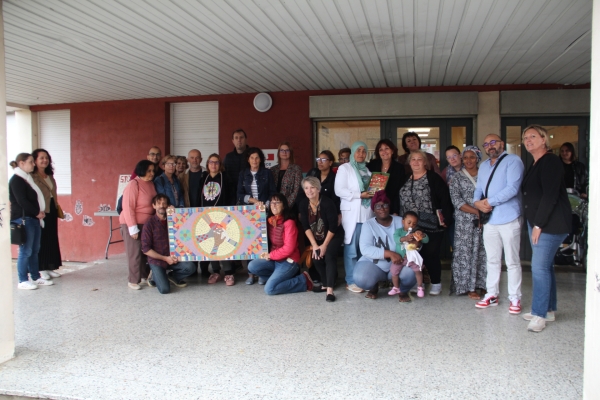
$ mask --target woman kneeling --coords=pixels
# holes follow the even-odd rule
[[[362,256],[355,266],[353,277],[355,282],[358,286],[370,290],[365,297],[376,300],[378,291],[378,285],[380,281],[388,280],[392,278],[391,268],[392,264],[401,264],[403,260],[402,256],[395,252],[394,233],[399,229],[403,228],[402,218],[390,215],[390,202],[384,191],[378,191],[373,198],[371,204],[375,217],[365,222],[360,237],[360,249]],[[400,282],[399,302],[411,302],[408,292],[416,283],[415,272],[410,268],[402,268],[399,276]]]
[[[313,285],[307,272],[297,275],[300,268],[298,264],[300,257],[297,242],[298,230],[291,210],[284,195],[277,193],[270,198],[267,228],[271,251],[258,259],[253,260],[248,264],[248,269],[251,274],[258,275],[265,283],[265,293],[271,295],[302,292],[313,289]],[[258,207],[265,206],[259,202]]]

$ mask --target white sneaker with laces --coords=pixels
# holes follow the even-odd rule
[[[527,327],[528,331],[537,332],[541,332],[546,326],[546,322],[544,318],[537,316],[533,316],[532,320],[530,322]]]
[[[29,290],[33,290],[38,289],[38,286],[35,284],[29,281],[23,281],[18,284],[18,289]]]
[[[438,284],[431,284],[431,288],[429,294],[432,295],[437,295],[441,294],[442,290],[442,284],[440,283]]]
[[[51,278],[57,278],[62,276],[61,274],[55,271],[47,271]]]
[[[555,320],[555,313],[552,311],[548,311],[545,320],[547,322],[554,322]],[[524,319],[530,321],[533,319],[534,315],[533,315],[530,313],[526,313],[522,316],[523,318]]]
[[[49,273],[47,272],[49,271],[39,271],[41,278],[43,278],[45,280],[51,280],[51,277]]]
[[[54,282],[50,280],[47,280],[43,278],[40,278],[33,282],[33,283],[38,286],[49,286],[54,285]]]

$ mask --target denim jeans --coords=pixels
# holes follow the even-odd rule
[[[19,252],[17,262],[17,269],[19,282],[23,282],[28,280],[27,274],[29,273],[34,281],[40,278],[38,254],[40,249],[41,231],[40,221],[36,218],[24,217],[25,223],[26,242],[19,246]],[[10,222],[18,224],[24,220],[20,218]]]
[[[380,281],[391,280],[392,275],[391,271],[386,273],[371,261],[363,260],[356,263],[354,270],[354,282],[361,288],[368,290],[373,290],[377,288]],[[403,293],[407,293],[416,283],[415,272],[410,268],[406,267],[401,270],[399,277],[400,281],[400,291]]]
[[[347,285],[355,284],[353,276],[354,267],[358,260],[362,255],[360,251],[359,245],[359,241],[363,223],[357,223],[352,238],[351,242],[348,244],[344,244],[344,266],[346,275],[345,278]]]
[[[307,283],[304,275],[297,275],[299,268],[298,264],[294,262],[290,263],[285,260],[279,261],[256,259],[248,263],[248,269],[250,273],[258,276],[267,279],[264,290],[267,295],[273,295],[289,293],[305,292],[307,289]]]
[[[548,311],[556,311],[557,307],[557,299],[556,284],[554,268],[554,257],[559,247],[568,234],[549,234],[542,231],[535,246],[531,241],[532,226],[528,221],[528,227],[529,237],[533,252],[531,262],[533,286],[532,305],[532,315],[545,318]]]
[[[152,279],[155,283],[156,287],[161,294],[166,294],[170,292],[170,283],[167,274],[167,270],[160,266],[149,263],[150,268],[152,272]],[[171,276],[177,282],[179,282],[190,276],[196,271],[197,267],[196,262],[180,262],[167,267],[172,270]]]

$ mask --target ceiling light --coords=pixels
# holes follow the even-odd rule
[[[430,132],[431,130],[431,128],[405,128],[410,132]]]
[[[419,137],[428,137],[429,134],[427,133],[423,134],[418,134]]]

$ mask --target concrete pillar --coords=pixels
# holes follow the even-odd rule
[[[10,239],[10,214],[6,163],[0,163],[0,363],[11,359],[14,355],[15,346],[14,325],[13,284]],[[0,17],[0,106],[0,121],[6,121],[6,89],[3,26],[3,21]],[[0,159],[7,159],[7,144],[6,123],[0,123]],[[0,16],[2,15],[1,10],[2,4],[0,1]]]
[[[598,179],[600,175],[600,150],[596,144],[600,144],[600,19],[600,0],[594,0],[593,8],[592,33],[591,95],[590,136],[590,170],[588,230],[587,276],[586,295],[585,341],[584,354],[584,378],[583,399],[598,399],[600,392],[600,333],[600,246],[594,246],[594,240],[600,233],[600,183]]]
[[[475,142],[474,144],[480,147],[484,140],[483,140],[488,134],[493,133],[500,135],[500,130],[501,126],[500,121],[500,91],[493,91],[489,92],[478,92],[478,112],[476,130]]]

